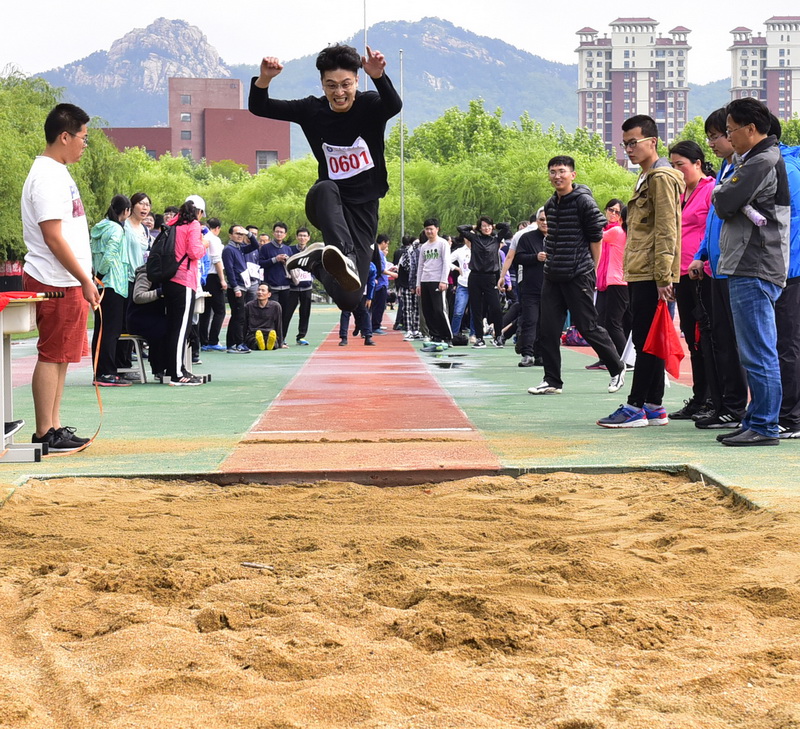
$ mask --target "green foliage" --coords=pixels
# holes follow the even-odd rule
[[[20,202],[23,184],[33,159],[44,147],[43,124],[48,112],[59,100],[60,93],[40,79],[28,79],[16,71],[5,77],[0,77],[0,157],[3,161],[3,172],[0,176],[0,260],[18,260],[24,253],[24,246],[21,242]]]
[[[781,142],[790,146],[796,146],[800,145],[800,119],[795,112],[795,114],[792,119],[784,122],[782,122],[782,131]]]
[[[425,217],[434,216],[441,220],[443,232],[454,233],[456,225],[475,222],[482,213],[513,223],[530,216],[552,193],[547,174],[547,160],[560,153],[575,157],[579,183],[589,184],[601,206],[610,197],[628,198],[633,182],[631,175],[615,163],[597,137],[581,129],[572,134],[553,126],[546,130],[526,114],[511,126],[502,124],[500,110],[487,113],[481,100],[470,102],[468,111],[451,108],[439,119],[406,134],[405,196],[400,200],[400,124],[394,126],[387,141],[387,165],[391,191],[381,203],[380,231],[388,234],[396,246],[401,236],[402,205],[405,212],[406,232],[417,234]],[[156,212],[181,202],[191,193],[205,198],[208,214],[221,218],[225,231],[233,222],[268,230],[279,220],[287,223],[290,235],[303,224],[311,228],[313,241],[322,239],[305,216],[305,195],[317,177],[317,161],[310,156],[250,175],[241,165],[228,161],[208,163],[167,155],[155,161],[140,147],[120,153],[99,129],[100,120],[92,120],[89,145],[80,162],[70,168],[81,191],[90,225],[102,217],[113,194],[146,191]],[[20,192],[32,160],[44,147],[42,127],[45,116],[58,99],[58,92],[40,80],[15,77],[0,79],[0,151],[6,164],[0,183],[0,257],[16,258],[24,254],[19,209]]]
[[[705,159],[715,166],[716,157],[708,144],[705,129],[705,122],[704,117],[696,116],[686,124],[681,135],[681,141],[686,140],[696,142],[701,148],[705,156]]]

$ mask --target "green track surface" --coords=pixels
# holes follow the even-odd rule
[[[564,391],[562,395],[530,396],[526,390],[541,380],[541,368],[517,368],[517,358],[510,343],[505,349],[451,348],[441,355],[419,354],[430,370],[486,438],[505,468],[510,470],[539,469],[604,470],[690,466],[756,504],[772,508],[800,511],[800,441],[786,441],[776,448],[728,448],[715,441],[716,431],[699,431],[691,421],[675,421],[666,426],[613,431],[597,427],[595,420],[613,411],[627,397],[629,383],[616,395],[607,394],[608,373],[583,369],[591,359],[591,351],[562,350]],[[212,382],[201,387],[177,388],[154,384],[101,389],[104,411],[101,432],[95,444],[82,454],[44,459],[40,464],[0,464],[0,481],[11,485],[28,477],[60,475],[93,476],[187,476],[213,473],[247,431],[309,358],[318,344],[338,323],[338,312],[331,306],[314,305],[307,347],[294,346],[294,322],[287,350],[236,355],[219,352],[202,352],[203,363],[194,371],[212,374]],[[87,436],[97,428],[99,412],[88,368],[70,370],[62,408],[64,422]],[[24,417],[29,424],[17,440],[25,440],[34,420],[29,386],[15,388],[15,417]],[[676,410],[691,393],[685,385],[674,384],[666,392],[665,407]],[[32,341],[14,345],[14,359],[34,353]],[[393,381],[387,377],[380,385],[391,408]]]

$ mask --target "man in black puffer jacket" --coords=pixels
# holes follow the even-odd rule
[[[584,185],[575,185],[575,162],[570,156],[556,156],[548,162],[549,178],[555,192],[545,205],[548,230],[545,240],[546,261],[544,267],[544,280],[541,297],[540,345],[545,375],[539,385],[528,390],[532,394],[553,394],[562,392],[560,339],[568,309],[573,322],[611,374],[608,392],[617,392],[624,384],[625,368],[607,331],[597,324],[597,312],[594,305],[595,267],[599,256],[605,219],[594,200],[588,187]]]

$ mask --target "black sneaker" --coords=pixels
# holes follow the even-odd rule
[[[132,385],[131,382],[118,375],[107,374],[96,377],[93,383],[94,385],[102,387],[127,387]]]
[[[358,291],[361,287],[361,282],[354,261],[343,253],[338,247],[331,245],[325,245],[322,254],[322,264],[327,272],[335,279],[341,288],[347,291]]]
[[[63,439],[67,440],[71,440],[82,445],[89,442],[90,438],[83,438],[75,435],[76,431],[74,427],[64,426],[55,430],[56,434]]]
[[[778,428],[779,432],[778,439],[800,439],[800,429],[795,426],[787,426],[779,424]]]
[[[339,344],[340,347],[345,346],[347,346],[348,342],[348,339],[346,338],[341,338]]]
[[[320,263],[322,259],[322,252],[325,247],[325,243],[318,242],[309,245],[303,250],[289,257],[286,262],[286,270],[290,271],[298,268],[310,272],[316,264]]]
[[[780,439],[777,437],[768,436],[749,429],[741,433],[723,439],[721,443],[726,446],[737,447],[764,446],[775,446],[779,445]]]
[[[535,366],[534,363],[534,358],[531,356],[524,355],[518,363],[518,367],[531,367]]]
[[[692,416],[700,411],[703,406],[703,403],[696,402],[695,400],[685,400],[683,407],[673,413],[669,413],[668,417],[672,420],[688,420],[692,419]]]
[[[9,438],[18,432],[25,424],[24,420],[21,419],[8,422],[5,422],[5,432],[4,434],[6,438]]]
[[[716,409],[710,404],[707,401],[696,413],[691,416],[694,421],[710,417],[715,416],[717,413]]]
[[[700,418],[695,420],[695,427],[701,429],[720,429],[727,428],[734,429],[739,427],[740,418],[730,413],[723,412],[718,414],[714,413],[706,417]]]
[[[715,437],[718,442],[722,442],[727,439],[731,437],[739,435],[745,432],[747,429],[742,427],[738,427],[730,432],[720,434]]]
[[[196,376],[188,374],[184,374],[178,378],[170,378],[169,385],[172,386],[198,386],[203,384],[203,380]]]
[[[372,338],[373,337],[367,336],[364,339],[364,345],[367,346],[376,346],[376,344]]]
[[[64,429],[56,430],[52,428],[39,438],[35,433],[32,437],[31,442],[35,444],[46,444],[48,449],[48,453],[58,453],[75,451],[83,447],[85,443],[78,442],[69,438],[65,438],[58,434]]]
[[[472,348],[479,349],[487,348],[486,347],[487,345],[483,339],[478,339],[472,346]]]

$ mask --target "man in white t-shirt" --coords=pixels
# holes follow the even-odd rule
[[[37,326],[39,331],[38,358],[31,383],[37,426],[31,442],[47,444],[49,452],[67,452],[83,448],[89,440],[75,436],[75,429],[61,426],[60,405],[69,362],[79,362],[88,349],[86,335],[88,304],[95,308],[99,305],[99,294],[92,277],[88,226],[80,194],[66,166],[79,161],[88,142],[87,124],[90,116],[73,104],[59,104],[49,114],[44,125],[46,148],[34,161],[23,188],[21,206],[24,239],[27,249],[23,271],[23,284],[26,291],[63,293],[63,298],[48,299],[36,304]]]

